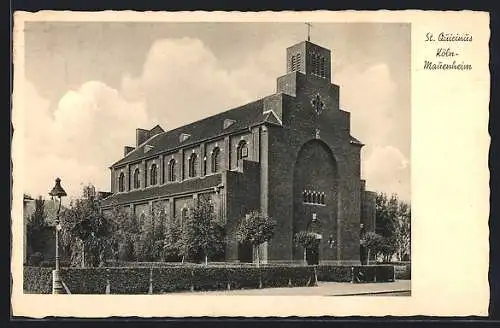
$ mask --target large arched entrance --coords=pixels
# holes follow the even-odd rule
[[[311,231],[317,234],[321,241],[317,253],[318,260],[336,260],[336,252],[328,244],[329,236],[336,236],[337,225],[338,187],[338,174],[336,161],[330,148],[323,141],[316,139],[308,142],[303,145],[298,153],[294,168],[293,187],[293,201],[294,205],[293,220],[293,234],[302,231]],[[301,260],[303,257],[303,251],[295,245],[293,245],[293,260]]]

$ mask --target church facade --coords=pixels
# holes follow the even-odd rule
[[[294,245],[294,234],[302,230],[314,231],[320,239],[318,262],[355,263],[360,262],[360,235],[363,230],[374,230],[375,218],[375,194],[365,190],[365,184],[360,175],[360,154],[363,144],[350,134],[350,113],[339,108],[339,87],[331,82],[331,51],[308,41],[303,41],[286,49],[287,74],[277,78],[277,88],[274,94],[244,105],[169,131],[157,126],[149,130],[136,129],[136,146],[124,148],[124,157],[111,166],[111,194],[101,201],[103,211],[110,211],[113,206],[123,206],[139,216],[157,205],[163,208],[170,220],[182,220],[200,197],[209,197],[213,202],[218,216],[224,219],[229,239],[224,256],[226,261],[248,261],[248,251],[237,242],[235,232],[241,218],[253,210],[257,210],[277,221],[275,235],[270,242],[261,246],[261,259],[268,262],[291,262],[303,260],[303,250]]]

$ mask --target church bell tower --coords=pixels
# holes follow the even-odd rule
[[[287,74],[291,73],[296,71],[306,75],[308,77],[312,76],[318,78],[326,80],[329,83],[331,83],[331,51],[309,41],[303,41],[292,46],[288,47],[286,52],[287,56]]]

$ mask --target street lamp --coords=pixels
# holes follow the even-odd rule
[[[53,285],[52,294],[63,294],[63,287],[60,275],[59,268],[59,232],[61,228],[59,217],[61,206],[61,198],[67,195],[65,191],[60,185],[61,179],[57,178],[55,181],[55,187],[51,190],[49,194],[52,198],[55,197],[59,198],[59,203],[56,216],[55,227],[55,270],[53,270]]]

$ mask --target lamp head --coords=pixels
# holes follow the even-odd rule
[[[62,197],[67,196],[66,192],[65,191],[62,187],[60,181],[61,183],[61,179],[60,178],[56,178],[54,188],[50,191],[49,195],[55,197]]]

